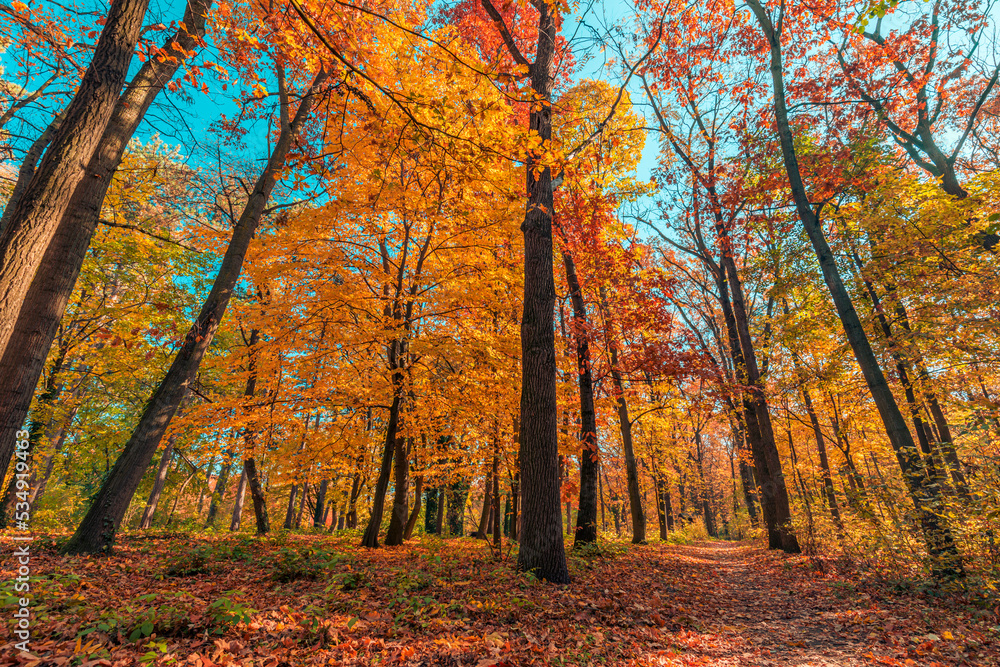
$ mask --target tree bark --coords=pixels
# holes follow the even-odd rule
[[[517,570],[533,573],[539,579],[559,584],[570,583],[566,564],[557,473],[558,461],[555,336],[553,315],[555,304],[552,231],[553,189],[551,167],[541,163],[541,154],[532,150],[525,160],[527,207],[521,228],[524,239],[524,285],[521,333],[522,386],[520,406],[521,431],[519,461],[521,476],[521,526]],[[534,62],[529,64],[519,52],[504,26],[501,30],[512,56],[529,69],[534,100],[529,109],[530,131],[546,145],[552,138],[552,105],[557,27],[556,7],[540,1],[533,3],[538,13],[538,27]],[[503,26],[502,18],[489,0],[481,0],[484,8],[498,26]]]
[[[131,499],[168,425],[195,376],[225,312],[240,276],[244,259],[261,220],[263,213],[292,145],[307,117],[316,94],[328,75],[321,70],[303,97],[291,121],[289,93],[285,89],[283,72],[279,77],[281,92],[281,128],[278,140],[264,170],[258,179],[242,212],[210,292],[196,320],[164,379],[151,397],[138,424],[111,472],[102,485],[86,515],[64,550],[68,553],[96,553],[110,551],[115,535]],[[248,470],[251,492],[260,491],[252,470]]]
[[[239,532],[241,525],[242,513],[244,505],[247,482],[247,473],[245,467],[241,474],[234,501],[234,505],[231,519],[230,532]]]
[[[269,533],[270,527],[268,514],[264,492],[261,484],[255,457],[250,457],[245,460],[244,465],[244,469],[252,497],[255,515],[257,534],[261,535]]]
[[[326,498],[329,485],[329,480],[324,478],[321,482],[317,495],[316,504],[313,517],[312,525],[315,529],[325,527],[325,520]]]
[[[370,519],[362,539],[361,546],[372,548],[379,548],[378,537],[383,517],[385,496],[388,488],[389,478],[392,471],[393,452],[397,446],[397,431],[403,388],[402,371],[394,370],[393,375],[393,399],[390,407],[379,473],[374,491],[372,511]],[[390,346],[390,355],[394,355],[395,341]]]
[[[597,542],[597,498],[599,455],[589,341],[590,333],[585,302],[573,259],[569,251],[563,251],[563,257],[573,310],[573,335],[576,347],[581,422],[580,431],[581,454],[580,459],[580,483],[577,520],[574,539],[574,546]]]
[[[437,517],[439,505],[440,488],[432,488],[427,490],[426,495],[425,534],[440,534],[437,524]],[[421,475],[418,479],[418,485],[423,479]]]
[[[88,127],[100,141],[87,153],[74,153],[71,159],[87,167],[65,205],[49,209],[45,245],[31,261],[38,269],[9,276],[11,280],[28,281],[16,288],[18,296],[6,291],[7,274],[0,276],[0,374],[6,380],[0,387],[0,472],[5,471],[16,432],[22,425],[29,409],[32,397],[99,220],[105,196],[128,143],[157,95],[170,80],[205,32],[206,15],[213,0],[190,0],[183,17],[184,26],[162,47],[173,54],[172,59],[150,58],[139,70],[120,97],[121,82],[114,84],[117,74],[106,80],[113,87],[109,120],[100,125],[88,124],[78,128],[67,127],[84,120],[71,117],[73,103],[64,113],[63,128],[72,133]],[[44,182],[46,165],[56,148],[60,133],[56,131],[52,147],[39,168],[39,179]],[[137,39],[133,38],[123,57],[126,67]],[[38,191],[25,192],[25,201],[33,197],[45,208]],[[111,8],[112,14],[137,1],[129,0]],[[135,20],[141,22],[147,0],[138,0],[143,8]],[[18,204],[11,217],[25,213]],[[175,42],[181,51],[171,48]],[[32,180],[31,188],[39,184]]]
[[[606,291],[602,285],[600,293],[605,316],[612,377],[625,461],[628,493],[632,526],[632,544],[646,544],[645,525],[645,518],[639,486],[638,473],[632,438],[632,424],[624,394],[624,386],[618,358],[618,348],[611,330],[611,321],[606,299]]]
[[[409,463],[407,439],[397,434],[395,441],[394,466],[394,494],[389,526],[387,532],[385,540],[386,546],[397,546],[403,544],[406,525],[408,520]]]
[[[85,178],[87,165],[98,148],[114,110],[139,38],[149,0],[121,0],[110,7],[91,61],[65,113],[64,121],[54,133],[50,146],[18,201],[0,238],[0,351],[6,349],[32,279],[63,215],[69,207],[75,189]]]
[[[411,538],[416,525],[418,521],[421,510],[421,506],[423,495],[423,475],[417,475],[415,479],[414,496],[414,504],[406,524],[403,536],[403,540],[407,540]],[[429,506],[427,509],[429,515],[431,510]]]
[[[149,529],[152,525],[153,517],[156,509],[166,481],[169,468],[173,458],[173,449],[175,438],[173,435],[168,441],[160,460],[157,473],[152,490],[146,504],[139,528],[143,530]]]
[[[484,495],[482,508],[480,517],[475,534],[475,539],[487,539],[489,514],[492,509],[492,482],[488,473],[484,483]]]
[[[232,464],[227,458],[220,468],[220,473],[217,479],[215,487],[213,491],[206,520],[206,527],[212,527],[214,525],[219,508],[224,498]]]

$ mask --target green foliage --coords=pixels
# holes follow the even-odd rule
[[[300,580],[316,580],[326,577],[334,568],[348,559],[345,555],[314,547],[300,548],[285,547],[279,550],[273,564],[274,569],[270,577],[276,581],[284,583]]]

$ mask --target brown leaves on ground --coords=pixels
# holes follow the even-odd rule
[[[16,653],[9,615],[0,638],[0,665],[260,665],[374,665],[509,667],[524,665],[998,665],[997,608],[971,604],[971,595],[931,597],[924,593],[898,593],[881,586],[856,584],[806,556],[791,557],[744,545],[716,542],[686,546],[606,544],[592,555],[571,557],[572,586],[558,588],[511,571],[511,560],[496,561],[484,543],[468,540],[422,540],[403,547],[370,551],[355,547],[355,538],[282,537],[261,541],[239,538],[196,539],[178,536],[155,539],[128,538],[112,558],[65,557],[36,549],[32,559],[33,608],[31,654]],[[14,571],[7,561],[2,572],[10,610]]]

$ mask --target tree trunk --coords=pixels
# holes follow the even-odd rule
[[[403,540],[407,540],[411,538],[416,525],[418,521],[421,510],[421,504],[423,496],[423,475],[417,475],[415,479],[414,496],[414,504],[406,524],[403,536]],[[431,509],[428,507],[428,515]]]
[[[161,458],[152,490],[146,504],[139,528],[143,530],[149,529],[152,525],[153,517],[166,481],[168,471],[173,458],[174,435],[168,441]]]
[[[293,483],[290,490],[288,503],[287,503],[285,520],[283,526],[284,529],[289,530],[293,528],[293,523],[295,515],[295,502],[298,491],[298,484]]]
[[[500,458],[500,447],[499,426],[494,441],[494,449],[492,475],[493,486],[492,491],[492,523],[493,537],[494,544],[498,549],[501,545],[502,531],[502,524],[500,512],[500,497],[499,480],[500,470],[499,466]]]
[[[230,528],[230,532],[239,532],[241,525],[242,512],[244,505],[247,482],[247,473],[245,467],[242,472],[235,496]]]
[[[449,532],[451,536],[463,536],[464,532],[464,520],[465,504],[469,487],[464,482],[456,482],[451,485],[450,496],[448,500],[447,515],[447,520]]]
[[[326,499],[329,483],[329,479],[323,479],[318,490],[316,504],[312,524],[314,528],[320,528],[325,527],[325,519]]]
[[[602,286],[600,291],[601,303],[605,316],[611,365],[611,372],[625,460],[627,484],[632,526],[632,544],[646,544],[645,521],[639,484],[637,467],[632,438],[632,426],[624,393],[623,379],[620,369],[618,357],[618,350],[611,327],[610,313],[607,305],[605,288]]]
[[[285,160],[300,129],[305,122],[316,93],[328,76],[321,70],[300,103],[293,120],[289,121],[289,93],[285,90],[283,73],[278,77],[281,90],[281,132],[266,166],[254,187],[238,222],[210,292],[195,323],[192,327],[165,377],[148,402],[141,418],[113,469],[102,485],[86,515],[65,549],[66,553],[96,553],[110,550],[115,534],[133,495],[166,429],[195,376],[224,314],[240,276],[244,259],[261,220],[267,202],[285,164]],[[255,486],[253,472],[248,470],[252,494]]]
[[[700,486],[700,491],[699,496],[702,507],[702,511],[705,521],[706,530],[709,536],[714,538],[718,537],[718,532],[716,524],[716,519],[710,501],[711,490],[707,482],[705,475],[703,463],[704,457],[700,431],[696,430],[695,434],[696,454],[697,452],[696,462],[698,471]]]
[[[444,532],[444,513],[446,501],[445,488],[439,487],[437,491],[437,499],[438,503],[436,521],[436,529],[435,533],[440,536],[443,536]]]
[[[830,513],[839,534],[843,534],[843,525],[837,501],[826,447],[820,424],[808,391],[803,383],[800,389],[813,430],[819,456],[824,492]]]
[[[965,575],[962,560],[947,522],[938,515],[943,506],[940,490],[926,483],[923,466],[904,418],[887,383],[850,297],[842,281],[832,252],[826,240],[817,214],[808,198],[798,165],[785,99],[780,38],[767,12],[757,0],[747,0],[762,30],[770,48],[770,65],[773,87],[773,103],[783,157],[798,215],[812,244],[845,332],[883,422],[911,497],[920,519],[924,538],[936,578],[947,578]]]
[[[432,488],[427,490],[426,494],[425,531],[426,534],[440,534],[437,525],[437,519],[439,499],[439,488]],[[418,485],[422,483],[424,477],[418,476]]]
[[[17,202],[0,237],[0,351],[6,349],[32,279],[63,215],[69,207],[75,190],[86,177],[86,167],[100,146],[103,135],[115,109],[134,53],[148,5],[148,0],[121,0],[111,5],[90,63],[40,164]],[[5,472],[8,459],[0,461]]]
[[[389,488],[389,477],[392,473],[393,450],[402,449],[402,442],[397,442],[396,433],[399,427],[399,413],[403,398],[403,373],[401,369],[402,358],[406,351],[399,349],[402,342],[395,340],[388,345],[389,367],[392,373],[392,403],[389,407],[389,419],[385,431],[385,442],[382,447],[382,462],[379,466],[378,479],[375,483],[375,491],[372,501],[372,512],[364,535],[361,539],[361,546],[373,549],[378,549],[378,535],[382,527],[382,514],[385,508],[385,495]],[[397,466],[397,479],[400,474]]]
[[[111,63],[96,56],[84,80],[97,68],[95,86],[102,88],[100,106],[110,105],[102,122],[94,114],[84,118],[74,111],[77,99],[61,114],[64,121],[53,134],[53,143],[22,199],[27,209],[17,205],[3,216],[12,220],[18,215],[26,226],[47,218],[33,249],[18,247],[29,254],[17,275],[8,275],[6,258],[0,273],[0,376],[7,380],[0,386],[0,475],[6,470],[16,431],[24,422],[37,384],[100,217],[103,201],[126,147],[159,91],[167,84],[204,34],[206,18],[212,0],[191,0],[182,19],[184,26],[162,47],[173,56],[162,61],[154,57],[146,61],[119,98],[120,91],[148,0],[131,0],[112,7],[98,46],[100,52],[106,35],[126,29],[136,36],[125,38],[122,33],[113,49],[132,44],[113,56],[124,69],[106,68]],[[59,194],[61,205],[47,199],[46,189],[54,186],[52,169],[74,170],[78,185]],[[57,153],[57,144],[79,133],[77,145],[68,153]],[[8,280],[20,282],[15,291],[7,291]],[[113,28],[112,15],[126,21]],[[84,81],[76,97],[86,96]],[[83,148],[98,139],[93,148]],[[62,167],[54,163],[68,160]],[[172,49],[175,42],[181,50]]]
[[[520,406],[521,433],[519,459],[521,477],[522,513],[517,569],[533,573],[537,578],[558,584],[569,583],[565,554],[557,473],[558,461],[555,334],[553,316],[555,304],[552,231],[553,187],[551,168],[541,163],[541,154],[532,150],[525,159],[526,189],[528,197],[525,216],[521,227],[524,239],[524,288],[521,333],[522,387]],[[546,145],[552,139],[552,118],[553,72],[557,31],[556,7],[537,2],[538,20],[535,61],[529,67],[532,88],[537,100],[529,106],[529,129]],[[488,12],[493,6],[483,0]]]
[[[597,538],[597,503],[599,452],[597,440],[596,417],[589,344],[590,330],[587,320],[586,305],[573,259],[569,251],[563,251],[563,257],[573,310],[573,321],[572,332],[576,347],[581,422],[580,429],[581,454],[580,459],[580,484],[577,522],[574,539],[574,547],[595,542]]]
[[[395,442],[394,465],[394,494],[389,526],[387,532],[385,540],[386,546],[397,546],[403,544],[408,515],[409,465],[407,438],[397,435]]]
[[[724,249],[720,261],[731,296],[732,318],[743,363],[739,368],[744,375],[747,388],[744,398],[751,437],[750,441],[762,494],[771,512],[765,512],[765,520],[768,524],[770,548],[779,548],[788,553],[799,553],[800,549],[791,524],[791,515],[786,484],[776,443],[769,409],[760,377],[760,373],[749,327],[749,321],[742,286],[731,251]],[[759,435],[759,440],[753,437],[755,430]]]
[[[244,463],[244,468],[250,490],[254,508],[257,531],[257,535],[263,535],[269,533],[270,529],[269,520],[265,497],[261,484],[257,468],[255,457],[249,457]]]
[[[659,535],[661,540],[666,540],[668,536],[667,513],[667,508],[669,505],[669,496],[665,479],[658,469],[655,459],[651,461],[654,484],[654,488],[657,506],[657,510],[659,527]]]
[[[294,529],[301,529],[302,521],[306,505],[311,488],[308,482],[303,482],[300,495],[298,507],[294,524]]]
[[[481,514],[475,534],[475,539],[487,539],[489,514],[492,509],[492,482],[488,474],[484,483],[484,496]]]
[[[231,462],[227,459],[220,469],[220,473],[217,479],[210,503],[206,523],[206,527],[212,527],[214,525],[219,508],[224,498],[229,475],[232,466]]]

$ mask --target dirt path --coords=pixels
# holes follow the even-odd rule
[[[990,638],[966,627],[954,615],[913,598],[856,591],[853,582],[831,578],[809,565],[804,557],[791,558],[735,543],[708,542],[693,545],[664,548],[660,559],[665,570],[675,570],[671,622],[688,627],[697,641],[687,641],[684,663],[699,664],[695,655],[713,665],[757,665],[840,666],[881,664],[896,665],[997,665],[996,655],[988,655]]]

